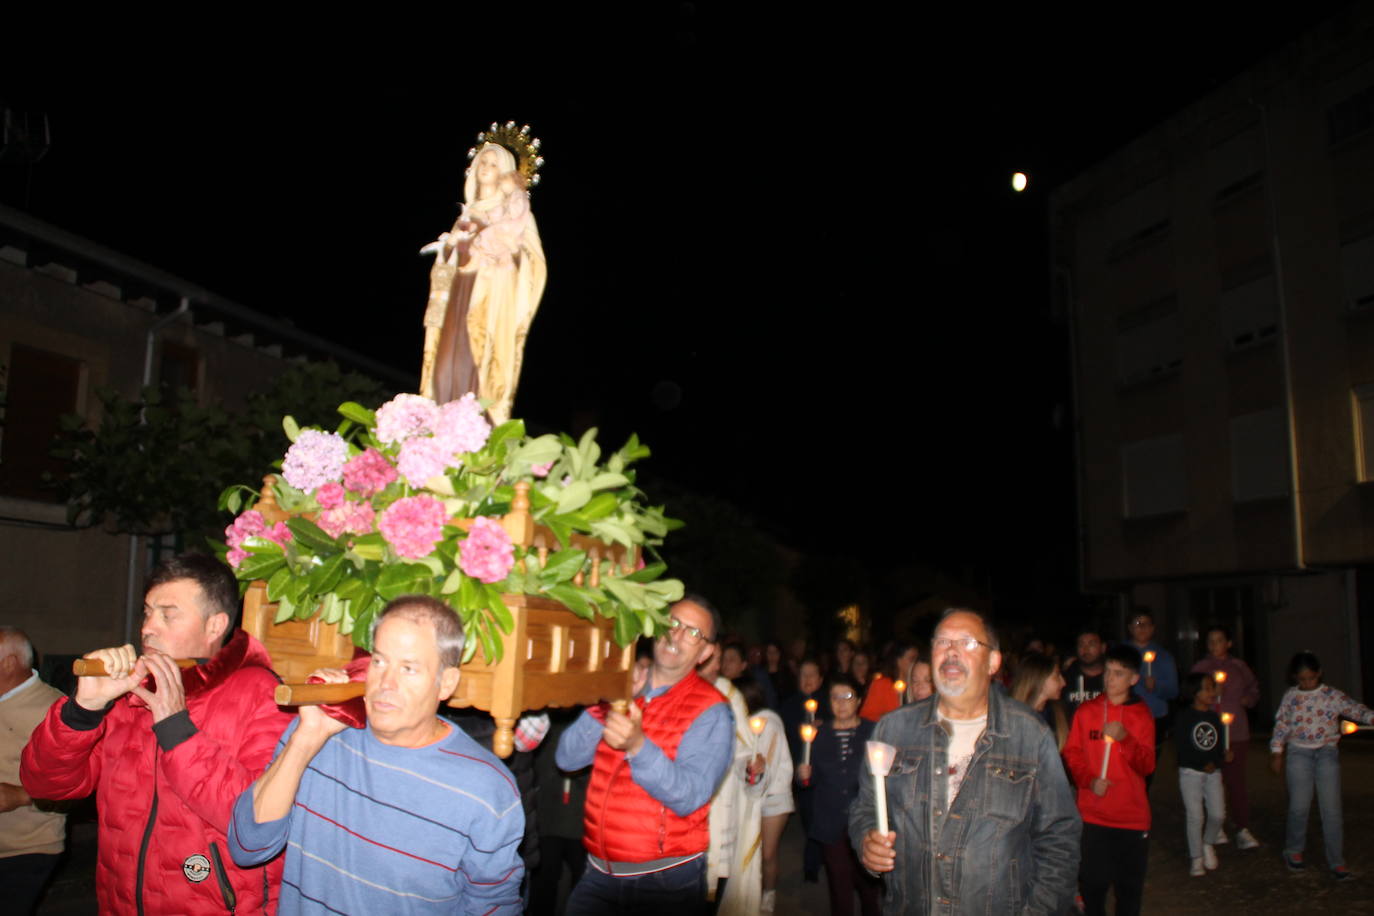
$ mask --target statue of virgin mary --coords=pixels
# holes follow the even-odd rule
[[[478,149],[465,175],[465,204],[452,230],[421,250],[437,255],[431,271],[430,297],[425,316],[425,353],[421,376],[421,393],[442,404],[471,391],[490,403],[489,412],[496,424],[509,419],[521,368],[524,344],[546,282],[546,263],[522,173],[512,152],[498,143],[486,142]]]

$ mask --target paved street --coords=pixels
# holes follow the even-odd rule
[[[1172,751],[1168,746],[1152,791],[1155,814],[1145,905],[1148,914],[1299,913],[1374,913],[1374,740],[1363,737],[1341,743],[1347,865],[1361,878],[1338,886],[1325,872],[1315,805],[1309,830],[1308,872],[1295,875],[1287,872],[1279,859],[1286,802],[1282,781],[1269,772],[1263,737],[1254,744],[1259,753],[1251,753],[1249,779],[1254,833],[1266,844],[1259,851],[1239,852],[1233,844],[1219,848],[1221,868],[1203,878],[1190,878],[1182,812]],[[75,820],[72,851],[39,912],[48,916],[87,916],[94,913],[94,819],[88,814]],[[781,855],[783,865],[777,913],[825,915],[829,910],[824,875],[818,884],[802,884],[800,867],[802,838],[799,820],[793,816],[784,835]]]

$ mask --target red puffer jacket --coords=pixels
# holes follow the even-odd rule
[[[61,799],[82,798],[98,790],[98,828],[97,895],[101,914],[180,914],[267,913],[275,908],[282,863],[280,857],[263,868],[238,869],[229,857],[225,835],[234,801],[269,764],[278,738],[292,717],[277,708],[273,696],[277,681],[264,646],[245,632],[239,630],[214,658],[182,673],[190,725],[170,717],[158,726],[169,749],[160,748],[146,704],[131,694],[119,698],[97,726],[82,731],[69,725],[93,718],[65,698],[55,703],[21,755],[21,780],[34,798]]]

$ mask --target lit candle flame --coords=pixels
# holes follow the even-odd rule
[[[1214,678],[1217,684],[1223,684],[1227,679],[1227,672],[1219,670],[1214,673]]]
[[[810,724],[802,724],[800,731],[802,740],[808,744],[812,742],[816,736],[817,731],[815,726]]]
[[[898,679],[893,682],[893,689],[899,694],[904,693],[906,686],[905,681]]]
[[[1224,725],[1229,725],[1234,719],[1234,714],[1227,712],[1222,713],[1220,718]]]
[[[1156,653],[1153,651],[1148,651],[1144,653],[1143,660],[1147,663],[1152,663],[1156,657]]]
[[[805,700],[804,707],[807,712],[814,714],[818,708],[818,701],[813,698]]]
[[[755,716],[749,719],[749,727],[755,735],[761,734],[765,726],[765,720],[760,716]]]
[[[1352,721],[1347,720],[1342,723],[1341,728],[1342,732],[1347,735],[1353,734],[1359,730],[1359,725]]]

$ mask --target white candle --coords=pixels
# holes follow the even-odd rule
[[[818,702],[814,698],[805,700],[804,707],[807,714],[807,722],[814,723],[815,719],[815,714],[818,708]]]
[[[1085,696],[1084,691],[1084,678],[1081,673],[1078,677],[1078,685],[1077,696],[1079,701],[1081,702]]]
[[[756,755],[758,752],[758,739],[765,727],[765,720],[760,716],[754,716],[749,719],[749,726],[753,736],[752,749]]]
[[[801,728],[801,735],[804,742],[804,749],[803,764],[809,766],[810,762],[811,745],[816,735],[816,728],[810,724],[803,724]]]
[[[1108,767],[1113,743],[1114,739],[1108,735],[1104,735],[1104,740],[1105,744],[1101,767],[1100,778],[1104,780],[1107,778]]]
[[[1232,713],[1226,712],[1221,714],[1221,720],[1223,724],[1223,751],[1229,751],[1229,743],[1230,725],[1234,718]]]
[[[1152,664],[1157,654],[1153,651],[1146,651],[1143,656],[1146,668],[1145,672],[1147,677],[1152,676]]]
[[[877,829],[884,837],[888,832],[887,802],[885,788],[885,779],[895,759],[896,748],[886,743],[875,741],[867,741],[866,746],[870,767],[873,772],[877,819]]]

